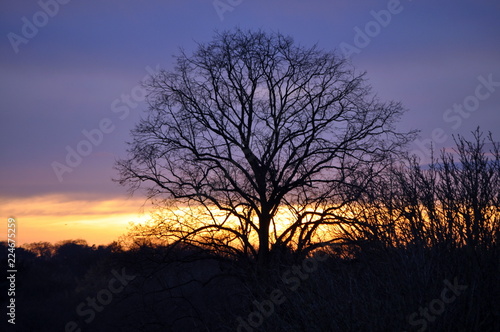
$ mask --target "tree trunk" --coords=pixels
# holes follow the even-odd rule
[[[269,228],[271,219],[269,213],[265,213],[261,216],[260,221],[259,236],[259,245],[257,261],[259,268],[265,269],[269,261]]]

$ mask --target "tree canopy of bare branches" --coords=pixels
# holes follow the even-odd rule
[[[144,83],[148,90],[149,111],[132,133],[128,157],[116,163],[120,174],[119,182],[135,190],[141,187],[146,188],[150,198],[163,199],[164,204],[171,206],[171,215],[157,224],[157,235],[195,244],[206,245],[235,254],[241,254],[266,261],[272,247],[291,246],[306,251],[334,240],[315,237],[321,226],[339,222],[337,210],[356,197],[347,197],[343,192],[347,187],[352,194],[360,191],[385,164],[390,154],[396,152],[411,139],[413,133],[398,133],[393,125],[404,110],[399,102],[382,102],[372,93],[362,74],[358,74],[347,60],[317,47],[303,47],[283,34],[236,30],[217,34],[211,42],[200,45],[190,56],[183,51],[177,56],[174,70],[162,71]],[[183,209],[194,208],[195,213],[178,216]],[[204,211],[208,219],[201,220],[200,211]]]

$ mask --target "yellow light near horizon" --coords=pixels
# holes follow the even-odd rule
[[[242,222],[235,216],[214,206],[179,206],[175,204],[171,206],[166,206],[155,211],[143,229],[138,229],[136,233],[137,238],[144,238],[143,233],[144,231],[155,244],[168,244],[190,233],[189,238],[196,242],[203,243],[206,237],[209,241],[216,239],[227,241],[231,238],[230,244],[235,247],[240,247],[241,241],[230,232],[207,226],[223,226],[235,230],[241,230]],[[302,224],[292,237],[292,242],[288,243],[293,247],[298,240],[301,228],[314,229],[310,241],[315,242],[322,242],[331,240],[333,236],[340,234],[342,230],[335,225],[312,225],[321,213],[321,208],[312,208],[301,209],[299,213],[308,215],[302,220],[309,225]],[[293,226],[297,219],[296,210],[283,206],[273,218],[269,231],[270,243],[275,243],[276,239]],[[250,227],[251,231],[248,235],[248,242],[257,248],[259,244],[258,232]],[[260,227],[258,217],[254,215],[252,221],[256,227]],[[337,213],[347,214],[347,212],[339,209]],[[244,224],[250,221],[243,221]],[[191,232],[198,229],[195,233]]]
[[[0,197],[0,214],[6,219],[13,216],[17,222],[17,245],[34,242],[45,241],[53,243],[64,240],[85,239],[89,244],[103,245],[111,243],[129,231],[131,222],[136,225],[145,223],[156,218],[172,220],[171,225],[178,230],[187,227],[192,227],[196,224],[208,224],[212,222],[207,216],[207,212],[195,207],[188,209],[180,208],[170,212],[174,212],[175,218],[169,213],[163,215],[157,210],[152,214],[148,211],[141,212],[144,208],[144,198],[131,199],[121,198],[99,200],[94,197],[55,195],[46,195],[37,197],[8,199]],[[274,219],[275,223],[271,229],[271,237],[278,236],[295,221],[295,217],[290,210],[282,209]],[[237,218],[233,216],[227,220],[226,226],[234,229],[240,226]],[[209,211],[222,223],[225,213],[214,209]],[[316,236],[322,237],[322,233],[331,234],[331,227],[323,229],[317,229]],[[252,231],[250,235],[250,239],[253,244],[258,242],[257,233]],[[0,240],[6,240],[6,231],[1,233]],[[257,226],[259,222],[255,216],[254,221]]]
[[[145,222],[150,216],[140,213],[144,199],[118,199],[99,200],[80,197],[70,197],[62,195],[45,195],[36,197],[24,198],[0,198],[0,214],[6,219],[12,217],[16,219],[17,224],[16,241],[18,245],[34,242],[45,241],[54,243],[62,240],[83,239],[90,244],[103,245],[111,243],[127,232],[130,222],[139,223]],[[6,232],[1,232],[0,240],[6,241]]]
[[[84,239],[90,244],[105,245],[117,240],[129,232],[131,223],[135,225],[155,225],[155,219],[166,220],[169,227],[182,232],[196,226],[212,224],[213,220],[207,217],[207,212],[222,222],[225,213],[217,209],[202,211],[199,207],[181,208],[175,208],[169,212],[174,212],[174,216],[167,214],[162,215],[161,210],[148,210],[144,208],[145,198],[130,199],[120,198],[99,200],[94,197],[55,195],[45,195],[36,197],[24,198],[10,198],[0,197],[0,214],[4,222],[4,230],[0,232],[0,241],[7,241],[7,221],[9,217],[15,218],[17,222],[16,242],[18,246],[27,243],[44,241],[55,243],[64,240]],[[324,225],[317,228],[313,236],[314,243],[329,240],[340,235],[345,231],[355,234],[360,230],[346,222],[342,227],[335,225]],[[276,227],[271,226],[270,232],[271,242],[296,221],[296,215],[290,210],[284,207],[274,219]],[[374,221],[385,217],[385,211],[378,209],[371,211],[367,210],[362,206],[351,205],[337,210],[337,214],[343,217],[356,219],[357,214],[379,215]],[[240,225],[239,220],[233,216],[227,219],[226,226],[237,230]],[[251,231],[249,239],[253,246],[258,244],[257,232]],[[401,229],[406,221],[402,220],[392,235],[400,235]],[[258,219],[254,216],[253,221],[258,226]],[[237,245],[238,239],[231,243]],[[423,218],[429,218],[424,212]],[[166,235],[164,229],[162,235]]]

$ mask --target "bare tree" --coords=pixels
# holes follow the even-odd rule
[[[500,230],[500,144],[494,141],[491,132],[486,139],[479,128],[472,133],[473,139],[469,140],[462,136],[455,137],[456,147],[449,153],[443,149],[438,159],[433,156],[430,165],[422,166],[417,158],[411,156],[406,159],[401,157],[397,164],[390,167],[361,194],[356,204],[350,204],[350,223],[356,226],[343,234],[352,241],[369,240],[389,246],[405,246],[411,244],[420,247],[443,247],[449,250],[464,247],[490,249],[498,245]]]
[[[132,133],[128,159],[118,161],[116,166],[120,173],[119,182],[130,186],[132,192],[145,183],[150,198],[163,198],[162,204],[171,206],[170,215],[161,217],[149,231],[158,237],[173,237],[177,240],[250,257],[257,257],[259,262],[267,262],[271,247],[293,246],[304,252],[333,241],[319,235],[322,226],[342,222],[337,211],[352,199],[341,194],[343,188],[354,186],[360,190],[382,168],[387,157],[411,139],[411,133],[402,134],[395,131],[393,124],[404,110],[397,102],[380,102],[365,83],[362,74],[357,74],[347,61],[334,53],[295,44],[291,38],[278,34],[238,31],[218,33],[212,42],[198,45],[197,50],[190,56],[181,50],[174,70],[160,72],[145,83],[149,93],[149,112]]]

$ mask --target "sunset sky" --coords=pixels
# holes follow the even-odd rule
[[[452,134],[468,134],[478,126],[500,140],[500,4],[498,0],[395,1],[275,0],[271,1],[241,0],[134,1],[126,0],[94,1],[42,0],[38,1],[3,0],[0,4],[0,184],[1,241],[6,238],[8,217],[16,217],[19,243],[85,238],[90,244],[107,244],[125,232],[129,222],[146,220],[149,206],[140,192],[130,197],[125,189],[110,180],[118,174],[112,169],[116,159],[124,157],[129,133],[145,109],[144,92],[138,83],[159,68],[172,69],[174,56],[181,47],[189,52],[200,42],[210,41],[215,31],[236,28],[277,31],[293,37],[299,44],[347,53],[358,71],[366,71],[369,82],[381,99],[401,101],[408,111],[398,125],[400,130],[421,129],[421,137],[411,145],[411,150],[426,159],[424,144],[433,141],[437,149],[453,146]]]

